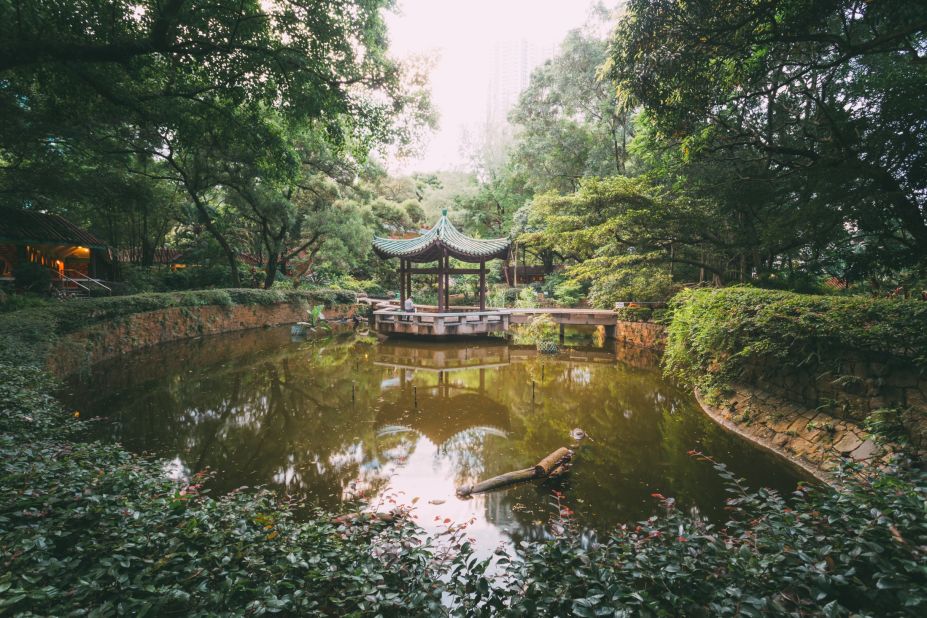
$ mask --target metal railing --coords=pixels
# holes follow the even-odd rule
[[[67,288],[69,283],[70,285],[91,294],[93,287],[104,290],[108,293],[112,293],[112,289],[97,279],[89,277],[78,271],[71,269],[65,269],[62,271],[52,270],[58,280],[61,288]],[[76,278],[65,273],[70,273],[77,276]]]

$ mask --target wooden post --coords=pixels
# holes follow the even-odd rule
[[[449,257],[445,254],[444,258],[445,272],[445,302],[444,300],[445,311],[449,311],[449,291],[450,285],[449,276],[449,272],[450,267],[449,262]]]
[[[442,312],[442,306],[444,294],[444,285],[443,262],[443,256],[439,256],[438,260],[437,291],[437,311],[438,313]]]
[[[400,272],[399,270],[400,278],[400,310],[403,311],[405,307],[406,293],[406,260],[400,258]]]
[[[480,261],[479,288],[479,298],[480,310],[481,312],[486,310],[486,293],[485,270],[485,261]]]
[[[512,287],[518,287],[518,278],[517,274],[518,262],[518,248],[517,243],[513,243],[513,254],[514,258],[513,271],[513,280]]]
[[[412,282],[411,261],[407,259],[406,279],[405,283],[407,291],[407,296],[411,298],[412,296]]]

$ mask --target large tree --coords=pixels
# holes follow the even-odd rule
[[[869,254],[862,263],[882,262],[924,268],[927,263],[927,51],[927,3],[882,0],[724,0],[681,2],[674,0],[630,0],[628,17],[621,22],[612,39],[612,73],[623,90],[644,104],[657,130],[692,162],[709,162],[718,169],[726,163],[750,167],[741,176],[742,182],[761,182],[772,200],[797,211],[828,212],[828,225],[836,218],[835,242],[845,242],[832,250],[859,257]],[[841,232],[848,232],[847,241],[840,241]]]
[[[45,170],[50,161],[65,166],[86,160],[117,167],[180,187],[195,207],[201,222],[223,248],[237,283],[236,250],[217,226],[209,200],[229,179],[232,172],[247,166],[268,183],[297,182],[302,162],[291,140],[308,126],[335,148],[347,148],[353,158],[363,157],[372,145],[414,141],[417,128],[432,119],[420,74],[409,76],[403,66],[388,58],[386,32],[381,12],[388,0],[286,0],[263,2],[256,0],[91,0],[80,3],[44,2],[0,2],[0,112],[4,119],[0,132],[0,193],[6,200],[30,203],[41,187],[23,182],[23,170]]]
[[[509,117],[518,129],[511,159],[526,178],[529,186],[539,192],[554,189],[564,192],[575,190],[581,177],[610,175],[624,173],[631,130],[631,110],[624,99],[620,100],[610,79],[599,75],[599,68],[607,59],[607,42],[588,30],[578,29],[567,34],[556,56],[535,70],[528,85]]]

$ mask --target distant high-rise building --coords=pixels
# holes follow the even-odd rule
[[[529,84],[531,73],[535,68],[553,56],[557,50],[554,43],[541,44],[525,40],[498,42],[494,45],[487,103],[487,124],[505,123],[508,112],[517,102],[520,94]]]

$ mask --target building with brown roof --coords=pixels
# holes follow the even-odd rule
[[[61,216],[34,211],[4,207],[0,209],[0,280],[13,281],[16,266],[26,261],[49,268],[53,273],[53,281],[64,282],[71,280],[79,281],[85,279],[110,279],[112,272],[112,255],[108,246],[90,232],[75,225]]]

